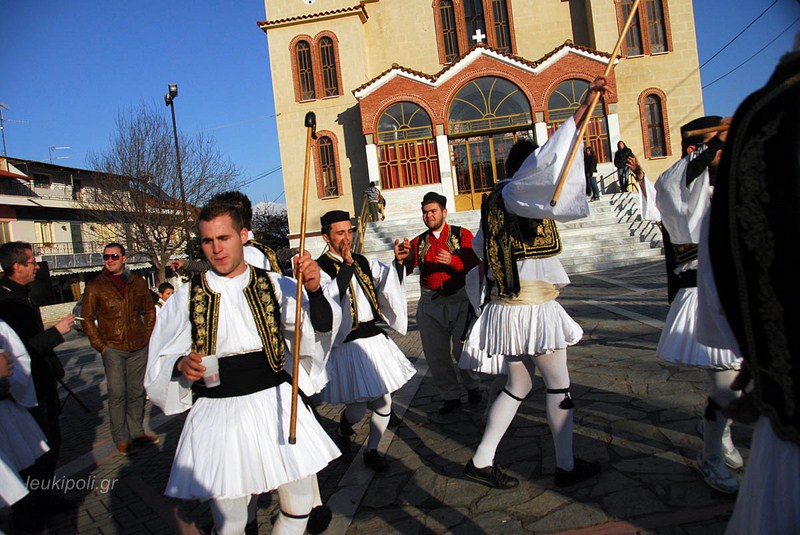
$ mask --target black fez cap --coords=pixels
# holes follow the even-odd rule
[[[331,225],[334,223],[344,221],[350,222],[350,217],[349,212],[340,210],[333,210],[326,213],[320,218],[321,226],[323,227]]]
[[[446,197],[438,193],[432,191],[425,194],[421,203],[422,206],[434,202],[440,204],[442,208],[446,208],[446,204],[447,200]]]
[[[721,123],[723,118],[720,116],[713,115],[711,116],[706,116],[695,119],[684,125],[680,129],[682,139],[682,143],[684,147],[691,145],[697,145],[703,142],[704,135],[694,136],[683,138],[684,134],[689,131],[711,127],[719,126]]]

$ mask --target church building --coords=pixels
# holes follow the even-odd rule
[[[420,202],[425,192],[436,191],[447,197],[449,212],[480,209],[481,197],[503,178],[506,154],[517,139],[525,137],[541,144],[581,103],[591,80],[603,72],[634,1],[624,0],[266,0],[266,20],[257,23],[267,36],[286,202],[293,246],[299,231],[307,136],[303,118],[309,110],[316,114],[316,139],[312,141],[308,214],[309,248],[312,252],[320,215],[336,208],[359,216],[368,183],[376,182],[386,200],[386,220],[420,213]],[[609,77],[610,93],[595,109],[584,140],[598,154],[598,181],[604,193],[617,192],[613,157],[620,139],[635,152],[651,180],[671,165],[680,153],[680,125],[703,114],[703,108],[692,0],[643,0]]]

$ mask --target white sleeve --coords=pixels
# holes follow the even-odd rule
[[[14,330],[4,321],[0,320],[0,352],[9,352],[14,366],[13,372],[9,378],[10,393],[16,402],[24,407],[29,408],[37,406],[37,399],[31,373],[31,364],[30,357],[24,344]]]
[[[401,282],[394,262],[388,266],[372,259],[370,263],[372,277],[376,284],[376,291],[381,313],[385,322],[393,329],[401,335],[406,335],[408,321],[405,276]]]
[[[191,325],[189,319],[188,301],[191,284],[183,284],[167,302],[159,314],[149,344],[147,366],[144,383],[150,400],[160,408],[166,415],[177,414],[192,407],[191,382],[181,375],[173,379],[172,372],[178,359],[191,351]]]
[[[589,215],[589,207],[585,192],[586,186],[583,157],[574,158],[559,198],[555,207],[550,205],[558,180],[567,160],[569,152],[576,135],[576,126],[573,118],[568,118],[544,144],[526,159],[504,188],[502,194],[507,209],[518,216],[537,219],[552,219],[563,222],[569,221]]]

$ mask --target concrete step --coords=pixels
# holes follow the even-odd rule
[[[660,231],[654,223],[641,220],[637,193],[618,193],[605,196],[598,201],[590,203],[590,216],[558,225],[563,247],[559,259],[569,275],[618,268],[654,261],[663,256],[663,245]],[[426,230],[419,215],[368,224],[364,239],[364,255],[389,264],[393,258],[392,247],[395,239],[403,237],[413,238]],[[464,227],[476,233],[480,223],[480,210],[447,214],[448,224]],[[416,300],[419,295],[419,276],[417,271],[406,278],[407,296],[409,300]]]

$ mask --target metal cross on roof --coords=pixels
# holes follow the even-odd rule
[[[472,37],[477,43],[482,43],[484,38],[486,37],[486,35],[482,33],[481,29],[479,28],[478,28],[475,33]]]

